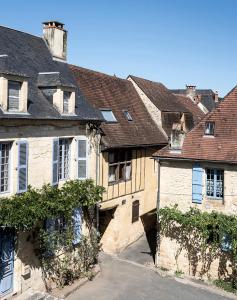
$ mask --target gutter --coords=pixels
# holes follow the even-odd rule
[[[158,261],[160,250],[160,224],[159,220],[160,202],[160,176],[161,178],[160,169],[160,162],[158,158],[157,162],[158,166],[158,179],[157,196],[157,205],[156,209],[157,215],[157,226],[156,243],[156,249],[155,262],[155,266],[158,267]]]

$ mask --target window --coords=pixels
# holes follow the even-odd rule
[[[213,122],[206,122],[205,125],[205,135],[209,135],[212,136],[214,135],[215,123]]]
[[[140,203],[139,205],[139,200],[135,200],[132,204],[132,223],[133,223],[139,220],[139,207]]]
[[[71,92],[64,91],[63,96],[63,112],[64,114],[68,114],[69,112],[69,103],[71,95]]]
[[[113,110],[101,110],[101,112],[104,118],[107,122],[117,122],[117,121],[112,111]]]
[[[10,81],[9,79],[8,84],[8,111],[19,111],[19,101],[20,97],[21,83],[17,81]]]
[[[68,139],[59,139],[59,161],[58,172],[58,176],[59,180],[63,180],[68,178],[69,176],[69,152],[70,140]]]
[[[0,192],[7,192],[9,187],[9,159],[11,144],[9,143],[0,143],[0,157],[1,161],[0,168],[1,166],[0,175]]]
[[[132,150],[116,150],[118,151],[113,151],[109,152],[109,179],[109,183],[111,183],[121,181],[126,181],[131,179],[132,167],[131,161],[132,159]]]
[[[122,111],[124,112],[124,114],[128,121],[133,121],[133,119],[130,113],[126,110]]]
[[[207,169],[206,172],[206,195],[209,197],[221,199],[223,199],[223,190],[224,176],[224,172],[223,170],[215,169]]]

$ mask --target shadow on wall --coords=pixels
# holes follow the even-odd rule
[[[154,264],[155,263],[156,245],[157,228],[156,223],[157,225],[157,217],[155,209],[154,211],[149,212],[140,217],[143,224],[147,240],[150,250],[150,255],[152,256],[153,260]]]

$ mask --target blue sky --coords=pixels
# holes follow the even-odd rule
[[[163,83],[170,88],[184,88],[185,84],[195,84],[200,88],[211,88],[219,91],[222,97],[237,84],[237,20],[236,16],[237,6],[237,0],[126,0],[56,0],[24,1],[13,0],[9,1],[1,1],[0,18],[0,24],[9,27],[28,32],[40,36],[42,32],[41,22],[50,19],[55,19],[64,22],[69,33],[68,40],[68,61],[81,66],[125,78],[128,74],[132,74]]]

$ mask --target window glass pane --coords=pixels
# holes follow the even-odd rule
[[[128,121],[133,121],[133,119],[130,113],[126,110],[124,110],[124,114]]]
[[[69,139],[60,139],[59,142],[59,170],[58,168],[59,175],[59,179],[67,179],[69,176],[69,146],[70,142]]]
[[[116,181],[116,171],[117,165],[113,166],[110,166],[109,169],[109,177],[108,181],[111,182]]]
[[[86,156],[86,144],[87,144],[86,140],[79,140],[78,143],[78,154],[79,158],[86,158],[87,154]]]
[[[64,91],[63,96],[63,113],[68,113],[69,109],[69,102],[71,94],[71,92]]]
[[[131,163],[127,163],[126,166],[125,174],[125,178],[126,180],[130,180],[131,178]]]
[[[214,135],[214,131],[215,123],[213,122],[206,122],[205,127],[205,134],[208,135]]]
[[[8,110],[11,111],[19,110],[19,98],[21,86],[21,83],[16,81],[8,81]]]
[[[1,166],[1,173],[0,171],[1,176],[0,187],[0,191],[3,192],[8,191],[8,185],[9,179],[8,181],[9,175],[9,159],[10,147],[10,143],[2,143],[1,145],[0,143],[1,159],[1,163],[0,168]]]
[[[113,110],[101,110],[101,112],[104,118],[107,122],[117,122],[117,121],[112,111]]]

